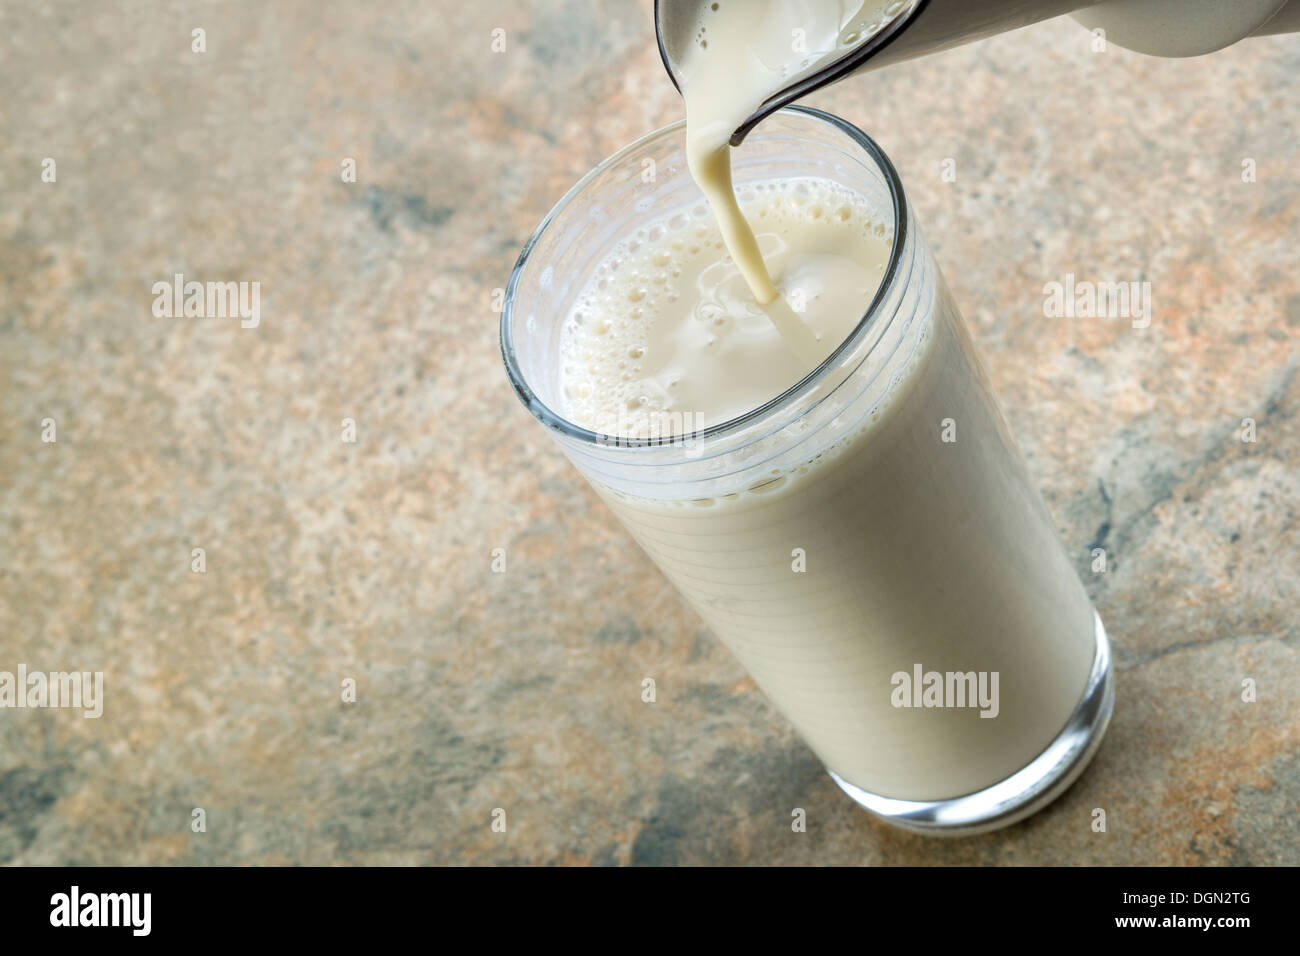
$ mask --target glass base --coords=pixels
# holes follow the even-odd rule
[[[910,801],[884,797],[863,790],[828,770],[831,777],[854,801],[885,822],[916,833],[939,836],[965,836],[991,831],[1021,820],[1047,805],[1068,788],[1087,766],[1102,740],[1113,710],[1114,690],[1109,643],[1102,621],[1094,612],[1096,644],[1093,666],[1082,698],[1060,735],[1030,763],[1011,776],[980,791],[940,801]]]

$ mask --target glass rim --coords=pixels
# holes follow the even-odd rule
[[[735,433],[763,419],[820,384],[876,323],[882,307],[896,283],[908,234],[907,205],[902,182],[892,162],[876,142],[855,125],[825,111],[794,104],[777,112],[804,115],[844,134],[867,154],[883,175],[889,193],[894,219],[893,237],[888,262],[874,297],[854,327],[828,356],[796,383],[750,411],[721,423],[686,434],[645,438],[629,438],[596,432],[573,423],[543,402],[527,382],[517,360],[513,334],[514,300],[520,278],[547,229],[595,178],[614,166],[652,139],[684,128],[684,119],[647,133],[613,153],[579,179],[550,210],[526,242],[514,266],[506,286],[500,324],[500,346],[508,377],[520,401],[539,422],[589,446],[607,448],[649,447],[697,442]]]

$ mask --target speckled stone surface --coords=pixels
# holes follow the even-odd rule
[[[6,6],[0,28],[0,669],[103,670],[106,711],[97,721],[66,710],[0,709],[0,862],[19,864],[905,863],[1300,864],[1300,470],[1300,272],[1299,37],[1252,41],[1210,58],[1176,62],[1090,49],[1087,31],[1061,20],[842,84],[811,99],[870,131],[894,158],[1067,545],[1115,641],[1119,705],[1096,762],[1062,799],[1024,824],[981,838],[937,842],[888,829],[854,807],[513,398],[500,365],[493,300],[526,237],[564,189],[605,154],[682,113],[654,49],[648,2],[260,2],[77,4]],[[1044,318],[1043,284],[1064,276],[1151,281],[1154,319],[1145,330],[1117,320]],[[261,282],[261,321],[154,317],[152,283],[185,278]],[[1108,550],[1109,571],[1091,572],[1092,548]],[[658,702],[640,702],[644,677],[657,679]],[[807,833],[791,832],[793,807],[807,810]],[[492,549],[505,548],[507,572],[491,573]],[[1107,833],[1092,832],[1092,809],[1107,810]],[[1242,419],[1256,420],[1257,442],[1240,441]],[[1243,678],[1257,681],[1257,702],[1241,701]],[[206,573],[191,571],[193,548],[205,549]]]

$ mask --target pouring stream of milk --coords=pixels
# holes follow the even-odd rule
[[[800,78],[814,72],[876,32],[907,5],[905,0],[722,0],[700,2],[698,24],[681,62],[679,80],[687,110],[687,162],[717,221],[726,246],[756,300],[801,362],[811,370],[825,354],[799,316],[784,302],[762,256],[757,241],[738,204],[732,182],[729,140],[736,129],[765,101]]]

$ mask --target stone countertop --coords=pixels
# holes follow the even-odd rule
[[[0,13],[0,669],[103,671],[104,716],[54,709],[0,709],[0,862],[21,864],[818,863],[1300,864],[1300,620],[1300,349],[1300,113],[1295,106],[1300,36],[1251,41],[1209,58],[1172,62],[1090,47],[1090,34],[1069,21],[1049,23],[840,85],[809,100],[865,127],[894,158],[1067,545],[1114,639],[1118,684],[1117,713],[1095,762],[1063,798],[1027,822],[989,836],[938,842],[885,828],[853,805],[521,408],[501,371],[494,300],[529,232],[570,184],[604,155],[682,113],[655,51],[648,1],[338,3],[233,1],[216,6],[68,3]],[[1153,322],[1044,318],[1043,285],[1066,275],[1151,282]],[[260,322],[154,316],[154,282],[186,280],[260,282]],[[640,680],[657,679],[658,703],[640,703]],[[808,832],[790,832],[794,806],[807,809]],[[492,549],[506,549],[507,573],[490,573]],[[1107,573],[1091,572],[1094,547],[1109,553]],[[1091,831],[1095,807],[1107,810],[1108,832]],[[1242,419],[1258,423],[1255,443],[1240,441]],[[493,809],[507,810],[507,832],[492,832]],[[1257,681],[1257,702],[1240,700],[1246,677]]]

